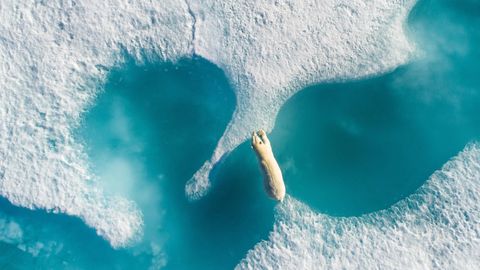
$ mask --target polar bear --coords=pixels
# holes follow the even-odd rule
[[[281,170],[273,154],[271,145],[269,140],[264,130],[260,130],[257,132],[253,132],[252,137],[252,147],[256,153],[258,159],[263,173],[264,179],[264,186],[268,195],[272,198],[276,200],[281,201],[284,199],[286,191]]]

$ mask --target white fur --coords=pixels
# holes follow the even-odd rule
[[[257,135],[256,131],[252,135],[252,147],[256,154],[259,161],[260,166],[262,170],[264,178],[264,186],[267,193],[270,197],[276,200],[281,201],[284,199],[286,191],[281,170],[274,156],[272,149],[271,144],[264,130],[259,130]]]

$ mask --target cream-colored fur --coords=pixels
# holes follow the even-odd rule
[[[252,147],[255,151],[261,167],[264,177],[264,186],[269,196],[276,200],[281,201],[284,199],[286,190],[284,185],[282,173],[278,164],[273,154],[271,145],[269,140],[264,130],[260,130],[257,132],[253,132],[252,137]]]

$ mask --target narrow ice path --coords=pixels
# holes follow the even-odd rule
[[[196,15],[196,31],[195,52],[220,66],[226,73],[236,91],[237,105],[233,118],[226,129],[211,157],[194,175],[186,187],[186,194],[192,199],[197,199],[206,194],[210,185],[209,174],[215,164],[247,138],[252,131],[261,128],[271,132],[277,114],[284,102],[296,92],[308,85],[314,83],[360,78],[389,71],[408,61],[414,49],[412,44],[407,40],[404,29],[408,14],[416,1],[336,1],[332,0],[316,1],[267,1],[238,3],[237,1],[223,2],[203,0],[190,4],[191,9]]]

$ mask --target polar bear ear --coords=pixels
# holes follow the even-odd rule
[[[258,134],[263,143],[268,144],[269,144],[269,140],[266,133],[263,129],[260,129],[258,132]]]
[[[258,142],[258,138],[256,134],[256,132],[252,132],[252,136],[251,147],[253,148]]]

